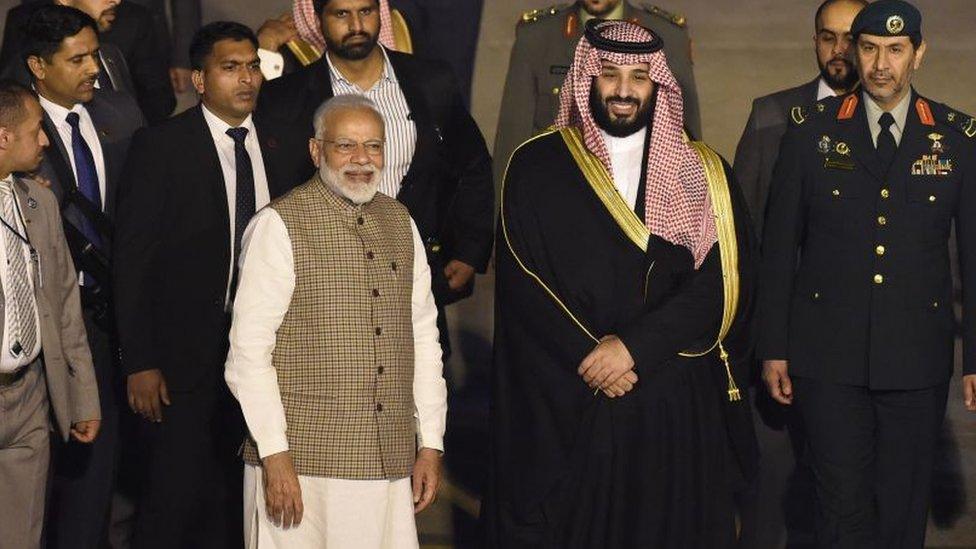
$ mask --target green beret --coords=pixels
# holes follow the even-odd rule
[[[860,34],[866,34],[885,37],[890,36],[907,36],[917,40],[921,38],[921,13],[911,4],[903,0],[878,0],[869,4],[861,10],[852,23],[851,32],[856,39]]]

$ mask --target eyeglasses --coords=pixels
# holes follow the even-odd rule
[[[366,154],[370,156],[380,156],[384,153],[385,142],[380,140],[372,140],[361,143],[355,141],[344,139],[332,140],[316,139],[320,142],[330,144],[335,152],[342,155],[352,155],[362,147]]]

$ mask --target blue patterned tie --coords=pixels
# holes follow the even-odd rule
[[[79,113],[71,112],[67,116],[67,121],[72,129],[72,135],[71,144],[77,177],[77,186],[81,193],[94,205],[101,211],[102,205],[98,176],[93,155],[91,150],[81,134]],[[87,216],[82,214],[81,231],[91,244],[98,248],[102,248],[101,237],[94,224]]]

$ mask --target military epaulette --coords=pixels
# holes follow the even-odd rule
[[[568,5],[564,4],[557,4],[550,7],[530,10],[523,12],[518,22],[518,25],[533,23],[541,19],[556,15],[565,9]]]
[[[687,24],[686,18],[682,15],[672,13],[657,6],[644,3],[640,3],[641,7],[650,14],[660,17],[680,28],[686,28]]]

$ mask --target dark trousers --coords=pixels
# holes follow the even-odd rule
[[[760,451],[760,464],[758,474],[747,490],[737,495],[736,502],[741,524],[741,529],[738,547],[742,549],[782,549],[786,547],[793,549],[812,547],[814,526],[813,515],[814,488],[812,474],[805,455],[806,439],[797,409],[782,405],[773,400],[760,380],[749,391],[754,426]]]
[[[51,492],[47,537],[47,547],[52,548],[79,549],[97,548],[104,545],[116,465],[119,436],[119,413],[117,401],[119,382],[115,359],[115,345],[111,335],[102,327],[96,324],[91,311],[86,309],[83,314],[94,365],[102,418],[99,434],[92,444],[83,444],[73,440],[64,443],[57,434],[52,437],[54,469]]]
[[[944,417],[949,382],[925,389],[898,391],[877,391],[862,387],[842,385],[805,378],[793,378],[794,400],[806,428],[817,493],[817,547],[835,549],[918,549],[924,546],[936,439]]]
[[[139,436],[147,454],[141,459],[143,476],[138,506],[134,547],[138,549],[239,548],[243,546],[243,507],[242,462],[238,453],[244,434],[243,420],[238,406],[221,379],[216,378],[192,391],[178,392],[170,391],[171,405],[164,407],[162,423],[140,422]]]

